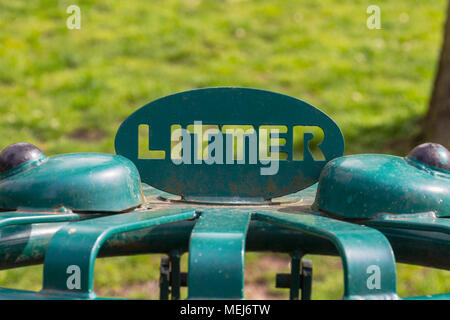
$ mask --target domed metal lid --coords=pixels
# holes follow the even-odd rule
[[[404,158],[395,156],[375,154],[355,155],[338,158],[331,161],[324,167],[321,174],[314,206],[320,210],[347,218],[360,219],[373,218],[382,213],[393,214],[412,214],[428,212],[433,212],[438,216],[450,216],[450,183],[448,150],[439,144],[429,143],[414,148],[408,156]]]
[[[142,188],[139,173],[133,163],[124,157],[109,154],[89,153],[76,153],[47,157],[36,147],[27,143],[19,143],[8,146],[0,153],[0,209],[6,210],[59,211],[66,209],[78,212],[121,212],[137,207],[143,203]]]

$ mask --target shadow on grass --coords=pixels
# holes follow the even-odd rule
[[[420,137],[421,125],[423,117],[417,114],[407,118],[394,118],[389,122],[382,124],[362,126],[355,128],[348,133],[344,132],[346,144],[346,154],[376,153],[385,154],[389,154],[401,156],[405,156],[417,145],[424,142]]]

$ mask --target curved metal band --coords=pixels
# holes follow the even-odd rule
[[[93,277],[95,260],[102,245],[108,238],[115,234],[188,219],[196,217],[195,210],[167,209],[166,210],[135,212],[115,215],[69,224],[60,229],[52,239],[47,250],[44,263],[44,274],[42,295],[66,297],[95,298],[93,290]],[[77,272],[79,277],[79,283],[72,278]]]
[[[268,210],[256,212],[256,219],[283,227],[300,231],[328,239],[336,246],[342,259],[344,274],[344,299],[399,299],[396,290],[396,274],[395,261],[392,249],[388,241],[382,233],[371,228],[336,220],[321,216],[310,214],[298,214],[274,213]]]
[[[188,286],[188,295],[189,299],[206,299],[210,298],[219,299],[243,299],[244,295],[244,262],[245,246],[248,226],[251,218],[251,213],[247,212],[228,210],[206,210],[201,216],[195,226],[191,235],[190,244]]]

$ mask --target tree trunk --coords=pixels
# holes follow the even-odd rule
[[[427,141],[439,143],[450,149],[450,0],[447,9],[447,18],[444,31],[443,44],[441,49],[439,65],[436,76],[429,107],[428,112],[425,118],[424,135]]]

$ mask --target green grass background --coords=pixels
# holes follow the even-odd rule
[[[420,129],[420,119],[426,111],[440,47],[446,4],[446,0],[315,0],[309,1],[287,0],[216,0],[88,1],[64,0],[0,1],[0,148],[21,140],[37,145],[49,155],[60,153],[90,151],[113,153],[114,135],[120,123],[137,108],[158,97],[188,89],[212,86],[247,86],[277,91],[303,99],[329,114],[341,127],[346,139],[346,153],[388,153],[402,155],[407,153]],[[136,256],[98,260],[96,267],[96,290],[106,295],[155,299],[159,264],[158,256]],[[286,290],[260,288],[274,285],[274,273],[289,270],[289,260],[286,256],[248,253],[246,279],[248,283],[247,298],[257,297],[262,292],[269,298],[286,298]],[[424,294],[450,291],[449,272],[398,264],[398,286],[400,295]],[[338,258],[314,257],[314,299],[339,298],[342,294],[342,270]],[[42,267],[36,266],[0,272],[0,286],[40,290]],[[66,7],[76,3],[81,9],[81,30],[69,30],[66,26]],[[368,30],[366,8],[373,3],[381,8],[381,30]]]

